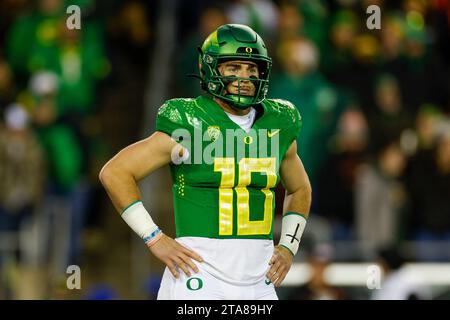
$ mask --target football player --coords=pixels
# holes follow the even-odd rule
[[[173,99],[165,102],[158,111],[156,122],[156,132],[149,137],[131,145],[122,150],[107,163],[100,172],[100,179],[117,210],[128,225],[144,240],[150,251],[166,265],[157,299],[278,299],[275,288],[281,284],[290,268],[307,221],[311,200],[311,186],[297,151],[296,141],[301,127],[301,118],[297,108],[288,101],[266,98],[272,61],[260,36],[246,25],[228,24],[220,27],[207,38],[199,50],[199,68],[202,87],[206,93],[196,98]],[[168,163],[171,169],[176,229],[176,238],[172,239],[159,229],[142,203],[137,182]],[[273,226],[275,202],[275,189],[280,180],[286,190],[284,201],[281,237],[277,246],[273,242]]]

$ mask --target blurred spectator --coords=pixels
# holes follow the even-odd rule
[[[365,248],[376,249],[381,247],[395,244],[399,241],[401,220],[403,217],[406,204],[406,195],[402,184],[399,179],[406,165],[406,158],[397,139],[387,139],[384,143],[377,148],[373,162],[360,168],[356,178],[355,201],[356,228],[357,238]]]
[[[427,1],[419,0],[403,0],[402,3],[403,8],[406,12],[410,12],[412,11],[422,14],[420,15],[424,15],[426,12],[428,6],[428,2]]]
[[[232,23],[244,24],[249,26],[253,29],[265,39],[269,39],[276,29],[278,18],[278,12],[273,2],[269,0],[233,0],[227,8],[226,12],[228,20]]]
[[[31,7],[33,1],[29,0],[4,0],[0,2],[0,43],[3,44],[5,43],[6,32],[8,28],[17,17]]]
[[[108,3],[102,3],[111,13],[106,15],[108,24],[107,33],[105,37],[108,59],[111,66],[111,72],[105,80],[100,82],[100,86],[96,93],[99,106],[96,117],[90,117],[88,125],[97,127],[96,131],[100,133],[100,137],[107,142],[108,146],[113,150],[118,150],[126,145],[132,140],[138,139],[141,133],[141,129],[139,125],[144,117],[145,92],[149,86],[148,81],[152,60],[159,48],[155,47],[158,41],[155,26],[159,12],[157,9],[162,2],[154,1],[135,0],[128,2],[115,2],[116,8]],[[90,148],[95,151],[96,144],[90,143]],[[95,154],[92,154],[90,164],[95,160]],[[93,142],[91,133],[88,141]]]
[[[66,117],[65,121],[75,121],[77,125],[80,125],[80,119],[76,119],[93,111],[95,99],[94,95],[97,81],[106,75],[108,71],[108,63],[104,56],[100,31],[95,25],[88,25],[80,30],[75,29],[71,30],[67,29],[64,19],[60,18],[54,21],[54,26],[55,37],[52,43],[45,46],[39,43],[30,51],[28,60],[30,74],[43,70],[48,70],[57,74],[59,82],[59,89],[56,98],[56,106],[59,117]]]
[[[447,249],[450,244],[450,142],[450,120],[446,119],[435,126],[435,137],[432,149],[420,151],[412,160],[408,172],[408,184],[411,197],[411,211],[410,215],[413,231],[413,239],[422,242],[423,245],[419,244],[419,249],[417,253],[418,258],[422,260],[434,261],[439,260],[450,260],[450,256]],[[433,245],[433,241],[446,241],[445,246]]]
[[[428,101],[430,97],[431,83],[436,82],[431,77],[439,77],[440,72],[432,75],[431,70],[439,67],[437,66],[432,67],[429,62],[430,56],[426,46],[427,37],[424,30],[420,29],[418,30],[406,25],[405,50],[405,57],[406,69],[402,80],[404,96],[406,104],[413,113],[417,110],[419,105]],[[413,95],[407,94],[414,91]]]
[[[304,17],[302,16],[302,12],[297,8],[299,7],[289,2],[287,3],[282,3],[279,9],[278,32],[278,38],[281,40],[287,39],[302,35],[302,31],[304,23]]]
[[[365,161],[366,153],[366,149],[368,142],[368,125],[362,112],[355,108],[351,108],[342,114],[339,120],[336,134],[331,141],[331,152],[320,173],[318,182],[317,199],[317,213],[327,217],[332,226],[333,238],[334,241],[349,241],[354,240],[354,198],[356,174],[360,165]]]
[[[200,86],[198,79],[190,79],[186,76],[189,74],[199,74],[198,63],[199,54],[198,50],[205,38],[221,25],[226,24],[228,20],[222,8],[218,6],[212,6],[204,9],[200,15],[198,30],[190,35],[188,37],[181,47],[182,53],[178,56],[177,67],[175,71],[177,82],[177,89],[179,96],[195,97],[203,93]]]
[[[361,21],[357,19],[357,15],[351,10],[341,10],[334,14],[330,31],[330,43],[323,57],[323,62],[322,67],[328,80],[338,87],[344,94],[352,99],[359,101],[361,108],[366,115],[372,104],[371,95],[375,76],[377,72],[376,64],[379,53],[379,44],[377,38],[371,33],[358,33]]]
[[[30,71],[34,70],[38,57],[32,59],[31,56],[37,48],[44,51],[55,45],[57,38],[58,30],[58,26],[63,9],[63,0],[39,0],[36,5],[37,9],[23,14],[14,21],[7,36],[7,46],[8,60],[17,77],[21,85],[25,85],[27,81],[27,77]]]
[[[9,104],[13,102],[14,98],[15,91],[12,73],[8,64],[0,54],[0,111],[3,111],[5,107]]]
[[[328,26],[327,17],[329,14],[327,7],[326,0],[296,0],[299,10],[302,14],[304,18],[303,33],[309,39],[314,42],[321,52],[325,49],[325,43],[327,39]]]
[[[47,157],[49,170],[48,183],[46,187],[46,199],[44,207],[45,215],[48,220],[47,223],[51,230],[58,230],[47,234],[52,244],[58,243],[64,248],[59,248],[57,253],[50,252],[58,265],[57,272],[62,272],[65,266],[75,262],[79,258],[80,242],[80,233],[84,218],[86,201],[86,188],[82,179],[82,150],[76,135],[69,125],[59,120],[56,106],[59,87],[58,77],[53,72],[41,72],[34,75],[30,80],[30,90],[33,96],[35,104],[33,115],[35,130],[44,149]],[[54,250],[54,246],[50,246],[49,251]]]
[[[0,126],[0,231],[18,232],[21,228],[25,220],[29,219],[42,199],[46,176],[46,172],[45,161],[43,151],[32,131],[30,130],[29,121],[29,117],[23,106],[16,104],[12,104],[7,107],[5,111],[5,124]]]
[[[386,17],[384,18],[380,36],[381,40],[382,55],[383,62],[385,65],[389,65],[390,69],[394,69],[395,64],[400,57],[404,49],[405,23],[400,12],[396,12],[394,13],[388,13]],[[386,70],[389,71],[394,72],[394,70]]]
[[[416,129],[418,137],[418,144],[419,152],[429,150],[433,148],[435,137],[435,129],[438,123],[442,120],[443,116],[442,112],[440,111],[438,107],[431,104],[423,104],[420,108],[416,118]]]
[[[142,68],[146,65],[148,58],[150,45],[153,37],[150,15],[145,4],[140,1],[135,0],[133,1],[125,2],[117,15],[113,17],[108,25],[111,39],[114,40],[112,44],[113,46],[112,55],[114,60],[117,55],[124,55],[127,57],[126,62],[134,65],[142,70]]]
[[[370,114],[370,110],[373,105],[373,90],[378,73],[378,62],[380,51],[380,46],[378,38],[371,33],[363,33],[356,36],[353,41],[351,50],[352,54],[352,67],[349,74],[345,76],[341,75],[337,77],[347,80],[346,84],[348,89],[352,90],[360,104],[361,108],[366,115]]]
[[[109,66],[103,51],[103,45],[101,33],[97,26],[93,25],[86,26],[80,30],[70,30],[66,28],[65,23],[59,25],[60,29],[58,40],[58,47],[54,47],[54,52],[47,57],[49,60],[42,64],[43,67],[57,73],[59,78],[60,84],[59,92],[57,101],[58,111],[61,116],[67,116],[74,117],[77,125],[81,124],[81,119],[76,118],[91,113],[95,106],[95,91],[97,81],[106,76],[109,71]]]
[[[352,46],[352,52],[353,56],[356,60],[357,63],[364,65],[366,64],[371,65],[376,63],[380,52],[380,45],[378,39],[369,33],[362,33],[355,37]]]
[[[38,10],[34,11],[17,19],[11,27],[8,38],[8,59],[14,71],[21,76],[20,81],[23,88],[27,82],[27,76],[42,70],[49,70],[55,72],[59,79],[59,88],[56,107],[60,117],[70,115],[70,117],[91,112],[93,108],[95,87],[96,81],[106,75],[108,71],[108,65],[103,52],[101,29],[93,20],[83,21],[83,28],[79,30],[69,30],[66,26],[66,16],[62,0],[39,0],[38,5]]]
[[[442,105],[448,103],[448,62],[446,66],[443,58],[435,48],[429,45],[431,38],[426,27],[425,2],[419,5],[420,1],[405,1],[405,6],[403,14],[403,28],[402,32],[404,36],[400,40],[403,48],[401,58],[396,60],[395,65],[388,66],[399,80],[403,99],[405,106],[409,112],[415,115],[420,105],[429,102],[436,103]]]
[[[450,7],[448,1],[443,1],[437,0],[435,1],[431,1],[430,5],[430,9],[428,13],[429,18],[428,21],[429,23],[427,27],[433,32],[435,41],[434,46],[435,49],[439,54],[442,57],[444,64],[442,65],[448,69],[448,59],[444,58],[450,56],[450,41],[448,41],[450,38]],[[446,92],[450,91],[448,88]]]
[[[401,253],[394,247],[387,247],[378,251],[378,262],[384,274],[380,289],[374,290],[371,299],[374,300],[426,300],[432,298],[430,288],[428,288],[420,277],[421,276],[410,274],[404,267],[405,261]]]
[[[375,108],[369,114],[372,142],[374,145],[378,144],[380,139],[384,139],[386,137],[400,136],[405,129],[412,127],[412,120],[410,115],[403,107],[401,94],[397,79],[390,75],[384,74],[377,79],[374,95]]]
[[[330,48],[327,50],[328,54],[324,55],[322,60],[322,64],[325,71],[328,74],[334,79],[351,67],[351,47],[358,30],[358,23],[357,16],[352,11],[346,10],[335,12],[331,18],[331,26],[329,32]]]
[[[325,275],[325,271],[332,261],[333,258],[332,247],[326,244],[319,244],[314,247],[313,251],[309,256],[308,261],[311,271],[311,276],[309,281],[305,284],[291,291],[288,297],[289,300],[342,300],[347,298],[346,293],[340,288],[327,283]]]
[[[298,142],[298,151],[304,164],[314,189],[318,171],[326,157],[326,144],[334,128],[338,111],[337,94],[334,88],[322,75],[317,69],[319,62],[319,55],[316,48],[312,42],[305,38],[298,37],[281,41],[277,50],[277,56],[282,69],[279,73],[273,72],[269,93],[272,98],[282,98],[291,101],[299,110],[302,117],[302,130]]]
[[[50,182],[59,190],[63,193],[71,190],[78,180],[81,173],[81,150],[75,135],[71,129],[65,124],[57,122],[58,114],[56,104],[56,99],[59,88],[59,84],[57,76],[51,72],[41,72],[34,75],[30,80],[30,90],[36,103],[33,114],[33,119],[36,131],[40,140],[46,151],[49,163],[50,175]]]

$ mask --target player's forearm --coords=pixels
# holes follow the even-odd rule
[[[295,212],[302,213],[307,218],[309,214],[311,203],[312,196],[311,195],[311,188],[309,183],[303,183],[299,188],[294,191],[286,191],[283,209],[283,213],[290,212]]]
[[[111,200],[116,210],[120,213],[130,204],[140,199],[141,197],[137,182],[132,175],[121,169],[110,162],[103,167],[100,173],[99,178]]]
[[[149,248],[162,237],[162,233],[158,226],[156,225],[140,199],[141,198],[136,178],[119,165],[121,164],[113,159],[103,167],[99,177],[109,196],[116,210],[120,213],[122,218],[135,233],[144,240]]]
[[[280,171],[282,182],[286,190],[283,209],[283,213],[292,212],[296,212],[302,214],[307,218],[311,204],[311,185],[308,176],[300,158],[297,153],[297,146],[295,140],[291,145],[286,154],[286,155],[281,164]]]

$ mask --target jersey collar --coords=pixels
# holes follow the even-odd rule
[[[220,118],[231,126],[235,128],[241,129],[239,125],[238,125],[228,117],[226,113],[218,103],[209,95],[206,94],[199,97],[200,101],[206,103],[208,106],[208,110],[217,114]],[[259,105],[254,106],[257,113],[254,121],[250,129],[255,129],[258,125],[258,121],[264,117],[267,113],[267,107],[264,102]]]

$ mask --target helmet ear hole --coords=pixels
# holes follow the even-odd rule
[[[270,64],[264,61],[257,61],[258,69],[260,76],[260,78],[265,79],[267,79],[269,69],[270,69],[269,65]]]

